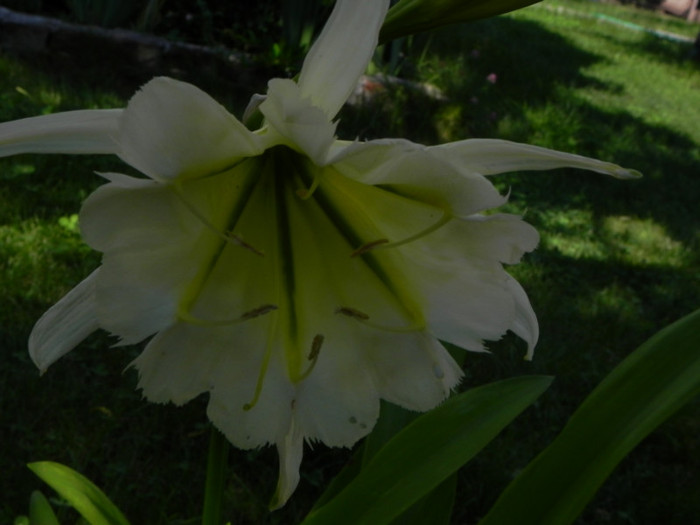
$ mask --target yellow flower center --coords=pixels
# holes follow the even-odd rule
[[[278,348],[282,348],[288,377],[294,383],[304,380],[311,372],[320,356],[333,351],[333,341],[343,324],[358,323],[372,329],[406,332],[425,330],[425,322],[418,299],[404,270],[406,262],[399,250],[387,250],[416,240],[434,231],[449,220],[449,215],[439,208],[402,195],[399,188],[366,185],[346,177],[334,166],[318,167],[302,155],[284,146],[268,149],[261,157],[250,158],[223,172],[185,182],[174,187],[175,195],[198,220],[202,248],[208,255],[179,301],[179,319],[184,322],[212,326],[233,325],[244,322],[259,322],[268,335],[255,393],[245,408],[251,408],[259,398],[267,369]],[[227,297],[222,291],[234,289]],[[200,195],[196,203],[191,195]]]

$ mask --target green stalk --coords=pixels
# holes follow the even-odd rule
[[[222,513],[223,494],[225,481],[226,467],[228,459],[229,445],[224,435],[212,426],[211,428],[209,448],[207,463],[207,471],[202,518],[202,525],[221,525],[222,521],[221,517]]]

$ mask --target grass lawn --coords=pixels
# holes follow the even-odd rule
[[[511,191],[507,211],[523,214],[542,233],[541,247],[512,271],[528,292],[540,322],[542,335],[533,363],[523,362],[524,344],[510,335],[490,345],[492,353],[467,355],[465,388],[525,373],[557,376],[550,391],[461,471],[453,524],[475,524],[514,475],[557,434],[577,405],[613,367],[657,330],[699,307],[700,281],[700,61],[690,59],[692,45],[619,24],[609,18],[693,38],[700,27],[667,16],[622,6],[583,0],[547,0],[516,13],[411,39],[400,75],[440,87],[446,99],[437,101],[397,86],[370,107],[343,109],[339,133],[343,138],[398,136],[429,144],[474,137],[505,138],[606,159],[644,172],[644,179],[624,182],[573,170],[512,174],[494,179],[503,192]],[[141,348],[113,348],[106,334],[96,334],[40,377],[26,353],[26,338],[39,315],[99,264],[99,256],[82,244],[75,219],[83,199],[101,183],[94,171],[124,171],[118,160],[112,158],[26,155],[0,161],[0,418],[0,524],[26,511],[30,492],[42,485],[25,466],[26,462],[49,459],[74,467],[100,485],[135,524],[196,524],[200,508],[208,434],[204,397],[180,408],[145,403],[135,389],[135,372],[124,370]],[[688,525],[700,517],[700,403],[697,399],[666,422],[620,465],[579,519],[578,524]],[[50,62],[22,59],[0,52],[0,121],[77,108],[120,107],[145,79],[102,71],[51,71]],[[226,514],[236,524],[287,524],[299,521],[351,452],[318,447],[304,458],[300,488],[286,507],[271,514],[265,509],[277,476],[274,450],[232,451]],[[239,115],[251,94],[264,88],[203,79],[194,81]],[[181,72],[190,81],[196,71]]]

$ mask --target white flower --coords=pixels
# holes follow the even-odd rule
[[[102,174],[109,182],[87,198],[79,218],[86,243],[104,254],[101,266],[54,306],[36,324],[29,343],[32,358],[42,371],[100,327],[129,345],[153,337],[135,362],[144,394],[150,401],[182,404],[204,392],[209,392],[208,416],[233,444],[244,449],[274,443],[280,454],[280,476],[274,506],[283,505],[297,485],[304,441],[321,441],[331,446],[350,446],[370,432],[378,416],[380,397],[412,410],[425,411],[441,403],[463,374],[439,340],[481,352],[483,339],[497,339],[510,329],[528,342],[530,357],[538,336],[537,320],[523,289],[501,266],[515,263],[539,242],[536,231],[517,216],[481,213],[505,202],[485,176],[508,171],[574,166],[625,178],[635,173],[604,162],[535,147],[496,140],[469,140],[429,148],[403,140],[337,141],[333,120],[371,58],[389,0],[339,0],[325,29],[305,60],[298,82],[274,78],[259,109],[265,118],[263,127],[253,133],[197,87],[166,78],[153,79],[122,110],[75,111],[0,124],[0,156],[25,152],[114,153],[148,177],[138,178],[112,173]]]

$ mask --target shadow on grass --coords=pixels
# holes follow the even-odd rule
[[[430,144],[474,136],[508,138],[612,160],[645,172],[642,181],[621,182],[582,172],[516,174],[494,179],[505,189],[511,185],[513,209],[523,211],[544,236],[543,246],[515,271],[530,295],[541,322],[542,337],[534,363],[522,363],[523,344],[510,336],[491,346],[492,355],[470,355],[467,360],[467,386],[524,373],[556,374],[556,385],[541,401],[464,470],[454,523],[475,523],[514,473],[556,434],[578,403],[620,360],[659,328],[695,308],[700,292],[696,209],[700,186],[697,174],[700,146],[684,135],[660,125],[650,125],[624,111],[604,111],[580,99],[572,91],[582,88],[620,92],[622,83],[606,84],[581,72],[606,57],[582,51],[562,37],[532,22],[500,18],[430,36],[415,37],[414,48],[427,43],[429,59],[406,63],[420,80],[439,84],[449,99],[439,102],[397,88],[372,107],[343,109],[340,136],[368,138],[399,136]],[[6,301],[25,312],[4,311],[1,315],[2,442],[15,444],[0,457],[1,522],[25,511],[30,491],[40,486],[23,464],[42,459],[60,460],[78,469],[102,486],[135,523],[179,523],[198,514],[207,441],[203,397],[181,408],[153,406],[138,399],[133,373],[120,374],[139,349],[110,349],[111,340],[98,334],[53,367],[40,381],[26,355],[25,341],[33,320],[72,284],[65,274],[58,283],[40,274],[48,282],[42,296],[27,298],[25,288],[5,282]],[[684,412],[667,424],[625,462],[583,516],[581,523],[688,523],[694,509],[690,489],[698,486],[697,424]],[[86,95],[92,103],[121,105],[147,77],[122,76],[111,68],[52,71],[49,62],[9,66],[0,84],[1,113],[7,118],[80,107]],[[93,159],[80,160],[59,156],[44,160],[26,156],[1,164],[0,185],[0,204],[7,225],[34,217],[51,222],[77,211],[88,190],[96,185]],[[305,458],[301,488],[287,507],[271,515],[265,509],[277,475],[274,450],[234,452],[227,496],[230,519],[237,523],[296,523],[348,456],[347,451],[330,451],[320,447]],[[654,223],[686,255],[651,263],[636,261],[628,249],[646,230],[626,230],[624,220]],[[216,83],[216,71],[211,80],[196,83],[239,111],[252,93],[264,89],[264,80],[253,86],[227,80]],[[571,225],[551,220],[574,211],[590,222]],[[582,239],[589,240],[597,256],[576,253]],[[85,268],[75,262],[73,283],[85,277]],[[13,89],[17,84],[31,90],[29,98]],[[563,238],[563,246],[545,240],[555,234]],[[98,169],[114,169],[108,160],[99,160]],[[197,68],[185,72],[181,78],[197,78]],[[658,249],[653,243],[642,247],[650,253]],[[34,166],[24,175],[21,164]]]

